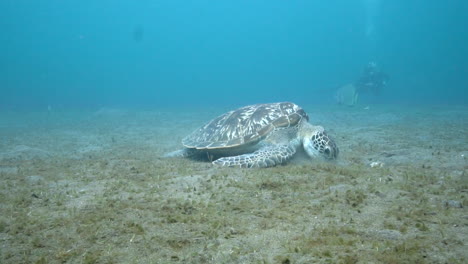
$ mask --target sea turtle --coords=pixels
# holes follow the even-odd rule
[[[302,146],[311,159],[320,155],[328,159],[336,159],[339,151],[333,140],[326,134],[322,126],[314,126],[308,122],[309,118],[306,112],[296,104],[289,102],[275,103],[259,104],[246,106],[226,113],[212,120],[183,139],[182,143],[185,148],[165,155],[167,157],[204,157],[209,159],[213,164],[217,165],[235,167],[269,167],[285,163],[295,154],[297,149]]]

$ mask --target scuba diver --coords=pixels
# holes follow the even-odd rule
[[[386,86],[388,78],[389,78],[387,74],[380,70],[375,62],[369,62],[365,68],[361,76],[353,83],[349,83],[338,88],[335,94],[335,99],[337,103],[341,105],[352,106],[356,105],[361,94],[370,93],[374,95],[379,95],[382,89]]]
[[[381,90],[386,86],[388,78],[389,78],[387,74],[380,70],[375,62],[369,62],[360,78],[354,84],[356,88],[358,93],[362,93],[371,92],[375,95],[379,95]]]

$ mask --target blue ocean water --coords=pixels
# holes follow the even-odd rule
[[[98,107],[156,107],[175,106],[236,105],[289,100],[301,104],[335,104],[333,95],[337,88],[358,78],[369,61],[374,61],[389,77],[388,83],[378,95],[364,94],[361,98],[361,103],[394,104],[468,104],[468,0],[339,0],[315,1],[251,0],[221,1],[143,0],[139,1],[109,0],[41,0],[1,0],[0,5],[0,109],[30,109]]]

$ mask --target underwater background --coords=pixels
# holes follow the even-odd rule
[[[231,0],[136,0],[0,0],[0,263],[280,263],[468,263],[468,17],[468,0]],[[245,105],[280,101],[294,101],[308,114],[310,124],[322,126],[339,149],[337,159],[310,158],[301,146],[287,163],[263,169],[222,167],[210,162],[219,155],[236,155],[231,152],[198,153],[196,158],[172,157],[174,153],[184,153],[183,139],[220,114]],[[299,129],[275,130],[260,144],[236,149],[246,153],[272,139],[292,147],[303,133]],[[225,125],[219,131],[234,131],[242,128]]]
[[[239,106],[247,104],[280,101],[293,101],[299,104],[334,104],[334,93],[337,88],[358,78],[366,64],[372,60],[389,75],[388,85],[376,96],[368,94],[360,99],[363,104],[466,104],[468,100],[468,17],[468,2],[463,0],[391,0],[375,0],[281,1],[277,0],[195,1],[181,1],[63,0],[2,0],[0,4],[0,23],[2,30],[0,37],[0,110],[120,107],[170,107]]]

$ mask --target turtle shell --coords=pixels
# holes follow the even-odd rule
[[[304,110],[296,104],[288,102],[282,102],[280,103],[259,104],[246,106],[226,113],[214,119],[182,140],[182,144],[187,148],[204,149],[217,149],[237,147],[258,142],[266,137],[270,133],[278,128],[284,128],[298,126],[304,117],[308,121],[308,116]]]

